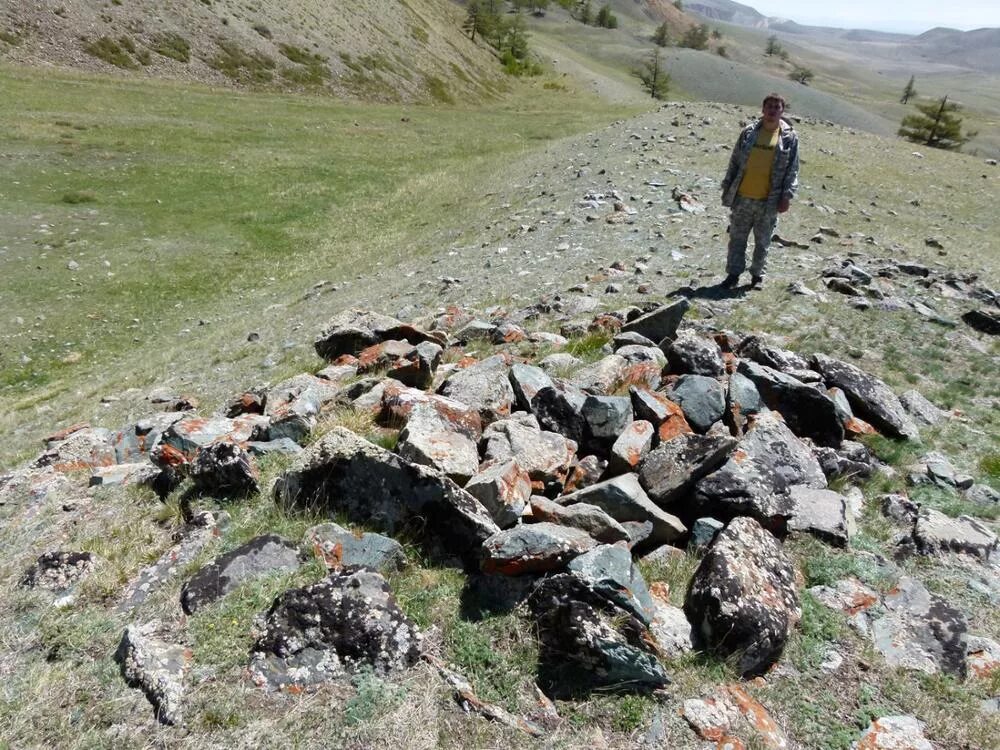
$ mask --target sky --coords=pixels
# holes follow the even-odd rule
[[[834,0],[826,2],[804,2],[800,0],[737,0],[765,15],[781,17],[807,25],[831,26],[845,28],[860,28],[918,34],[938,26],[967,30],[985,27],[1000,28],[1000,0]]]

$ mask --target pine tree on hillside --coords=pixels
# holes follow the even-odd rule
[[[766,55],[771,56],[778,54],[783,50],[776,35],[773,35],[767,38],[767,44],[765,50]]]
[[[916,107],[920,110],[921,114],[908,115],[903,118],[898,134],[910,141],[931,147],[948,150],[958,150],[970,137],[962,134],[962,119],[954,114],[962,108],[956,102],[948,102],[947,94],[939,102],[917,103]]]
[[[903,91],[900,103],[907,104],[911,98],[917,95],[917,92],[914,85],[915,83],[915,76],[911,75],[911,76]]]
[[[664,21],[657,29],[652,39],[655,44],[661,47],[669,46],[670,42],[668,22]]]
[[[633,72],[640,79],[642,86],[654,99],[665,99],[669,89],[670,77],[665,68],[660,57],[660,50],[654,47],[646,61],[643,62],[642,67]]]

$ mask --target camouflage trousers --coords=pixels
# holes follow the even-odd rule
[[[768,208],[766,200],[756,200],[737,196],[732,205],[729,230],[729,238],[726,274],[737,275],[743,273],[746,268],[746,253],[749,234],[752,229],[754,236],[754,250],[750,270],[752,275],[761,277],[765,275],[768,250],[772,235],[777,223],[777,212],[775,208]]]

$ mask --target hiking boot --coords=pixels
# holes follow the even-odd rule
[[[755,275],[756,276],[752,276],[751,285],[751,290],[761,290],[763,287],[764,277]]]
[[[719,286],[726,289],[731,289],[735,288],[738,284],[739,280],[739,274],[728,274]]]

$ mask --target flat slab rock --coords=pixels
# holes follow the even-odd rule
[[[682,715],[699,737],[707,741],[715,743],[718,748],[741,748],[750,746],[784,750],[791,747],[785,734],[763,706],[750,695],[740,684],[722,685],[706,698],[684,700],[681,711]]]
[[[969,516],[953,518],[933,509],[922,508],[918,514],[913,534],[918,548],[926,554],[942,552],[953,552],[973,555],[987,562],[996,551],[999,539],[983,522]]]
[[[412,667],[420,658],[422,636],[418,629],[399,608],[385,579],[377,572],[365,570],[337,571],[316,584],[287,591],[277,599],[265,616],[264,633],[253,646],[250,662],[251,679],[259,686],[278,689],[313,686],[367,668],[382,676]]]
[[[406,554],[401,544],[392,538],[372,532],[354,532],[332,522],[317,525],[307,530],[304,535],[302,549],[303,553],[316,555],[322,558],[330,570],[345,568],[363,567],[382,572],[392,572],[402,569],[407,563]]]
[[[182,588],[181,605],[186,614],[193,614],[202,607],[223,597],[248,580],[271,573],[293,571],[301,565],[296,547],[290,542],[273,534],[258,537],[223,555],[199,570]]]
[[[484,541],[482,548],[482,570],[486,573],[498,573],[506,575],[519,575],[527,573],[539,573],[561,569],[574,558],[597,546],[598,542],[586,532],[581,530],[546,522],[526,524],[502,531]]]
[[[910,716],[886,716],[873,721],[854,747],[858,750],[934,750],[935,746],[924,736],[924,722]]]

